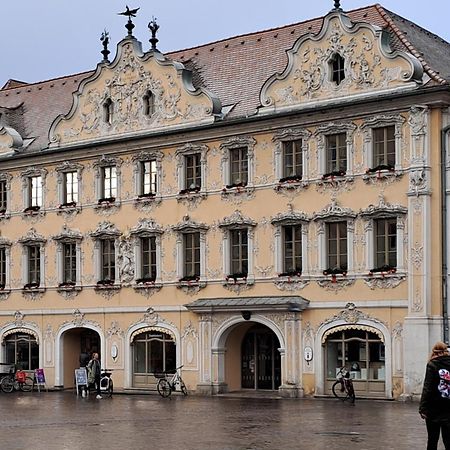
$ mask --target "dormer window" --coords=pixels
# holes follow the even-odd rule
[[[110,125],[112,124],[113,112],[113,104],[112,100],[109,98],[104,102],[103,107],[103,116],[104,122]]]
[[[147,91],[143,98],[143,103],[144,115],[148,117],[150,117],[154,114],[155,110],[155,105],[154,96],[152,92],[151,91]]]
[[[335,53],[331,59],[329,64],[331,73],[331,81],[335,82],[337,86],[338,85],[345,79],[345,72],[344,68],[345,62],[344,58],[339,54]]]

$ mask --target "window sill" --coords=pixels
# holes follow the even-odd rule
[[[290,180],[283,179],[279,180],[279,181],[274,188],[276,190],[274,191],[287,190],[304,189],[308,187],[309,183],[307,181],[300,179],[302,178],[297,178],[295,179],[288,179]]]
[[[41,207],[29,207],[25,209],[24,209],[22,215],[23,213],[23,217],[31,217],[44,216],[45,214]]]
[[[387,180],[391,179],[393,180],[402,176],[403,174],[402,172],[394,169],[378,169],[380,170],[367,169],[362,179],[366,182],[373,182]]]

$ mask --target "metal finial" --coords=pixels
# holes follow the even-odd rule
[[[341,9],[340,0],[335,0],[334,3],[334,9]]]
[[[108,49],[109,39],[109,34],[107,30],[105,29],[102,33],[100,39],[103,45],[103,49],[101,52],[103,56],[103,58],[102,62],[107,63],[109,63],[108,54],[109,56],[110,52]]]
[[[123,15],[128,17],[128,21],[126,25],[125,26],[128,32],[128,36],[132,36],[132,30],[134,29],[135,25],[131,22],[131,17],[136,17],[137,11],[141,8],[132,9],[130,10],[128,6],[126,6],[126,10],[123,12],[117,14],[119,15]]]
[[[150,29],[152,36],[150,40],[149,41],[151,44],[151,50],[157,50],[157,49],[156,45],[159,40],[156,38],[156,34],[158,30],[160,27],[156,21],[158,19],[153,16],[152,15],[152,20],[149,22],[148,27]]]

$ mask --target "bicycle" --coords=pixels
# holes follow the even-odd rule
[[[332,386],[332,391],[335,397],[343,401],[349,400],[352,404],[355,402],[355,395],[352,378],[350,378],[350,374],[345,367],[341,367],[337,374],[337,379]]]
[[[106,395],[111,398],[113,393],[113,381],[111,377],[112,373],[112,369],[102,369],[100,379],[100,389],[101,393]]]
[[[15,373],[13,372],[3,377],[1,381],[0,387],[2,391],[6,393],[10,393],[14,390],[20,390],[24,392],[28,392],[32,391],[34,384],[34,379],[26,375],[26,372],[19,370],[18,369]]]
[[[176,391],[177,385],[179,386],[180,390],[184,396],[188,396],[188,392],[186,386],[179,373],[179,372],[183,365],[180,365],[175,371],[172,375],[166,372],[154,375],[159,379],[157,385],[157,390],[160,395],[165,398],[169,397],[171,395],[172,391]]]

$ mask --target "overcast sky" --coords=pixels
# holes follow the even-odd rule
[[[0,20],[0,49],[1,53],[0,76],[0,87],[10,78],[28,82],[35,82],[94,69],[101,58],[100,34],[105,27],[111,35],[110,60],[114,57],[116,44],[126,35],[125,24],[126,18],[117,14],[125,9],[126,3],[131,8],[140,7],[135,23],[134,35],[143,42],[144,51],[149,48],[149,34],[147,26],[153,15],[157,18],[160,25],[158,48],[162,53],[195,46],[238,35],[293,23],[324,15],[333,7],[333,0],[231,0],[217,1],[195,0],[158,0],[4,0],[1,7]],[[437,34],[448,41],[450,40],[450,28],[448,22],[450,15],[450,0],[385,0],[380,2],[383,6]],[[341,0],[345,11],[372,4],[376,1],[354,0]]]

